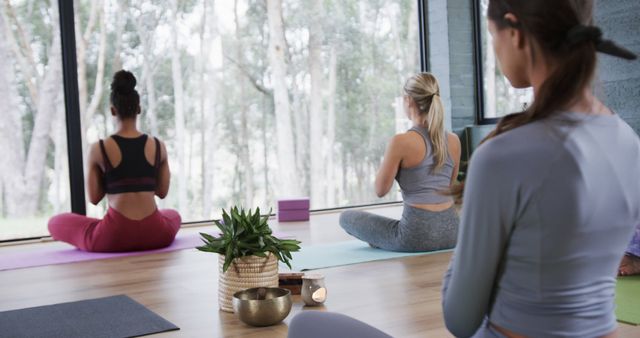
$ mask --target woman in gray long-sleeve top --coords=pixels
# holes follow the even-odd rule
[[[600,30],[592,25],[591,2],[575,0],[540,0],[536,1],[490,0],[488,10],[489,28],[494,40],[494,48],[502,70],[515,88],[534,87],[534,103],[524,112],[503,117],[495,130],[473,155],[464,189],[463,208],[456,250],[445,278],[443,290],[443,310],[447,328],[457,337],[616,337],[617,329],[614,308],[615,280],[618,266],[636,224],[640,223],[640,142],[632,129],[592,94],[591,85],[596,65],[596,51],[630,59],[635,58],[633,54],[602,38]]]

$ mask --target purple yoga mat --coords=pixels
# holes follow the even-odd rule
[[[153,250],[117,253],[92,253],[79,250],[70,245],[66,248],[55,247],[36,250],[26,250],[14,252],[3,252],[0,256],[0,271],[5,270],[69,263],[112,258],[168,252],[177,250],[195,248],[203,243],[198,233],[181,234],[180,231],[171,245],[165,248]],[[281,238],[290,238],[292,237],[281,233],[274,233],[274,236]]]

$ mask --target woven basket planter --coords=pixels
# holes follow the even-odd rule
[[[232,299],[234,293],[250,288],[261,287],[278,287],[278,262],[276,258],[273,254],[269,253],[267,257],[250,256],[235,259],[226,272],[222,272],[225,259],[225,255],[219,255],[219,281],[218,294],[219,306],[222,311],[233,312]]]

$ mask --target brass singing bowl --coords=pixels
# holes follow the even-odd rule
[[[239,316],[240,320],[249,325],[256,326],[269,326],[279,323],[287,317],[292,307],[291,290],[280,288],[274,288],[260,287],[249,289],[235,293],[232,300],[234,312]]]

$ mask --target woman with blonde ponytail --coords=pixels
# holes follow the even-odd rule
[[[402,218],[397,220],[361,211],[345,211],[340,218],[340,224],[349,234],[378,248],[394,251],[429,251],[450,248],[455,245],[459,220],[453,205],[453,199],[445,193],[457,177],[461,148],[459,139],[455,134],[446,132],[444,125],[444,108],[439,95],[439,86],[436,78],[431,73],[421,73],[409,78],[404,87],[404,106],[407,116],[413,123],[413,127],[404,133],[396,135],[391,139],[376,177],[375,187],[378,197],[386,195],[391,189],[394,179],[398,181],[403,196],[404,206]]]

